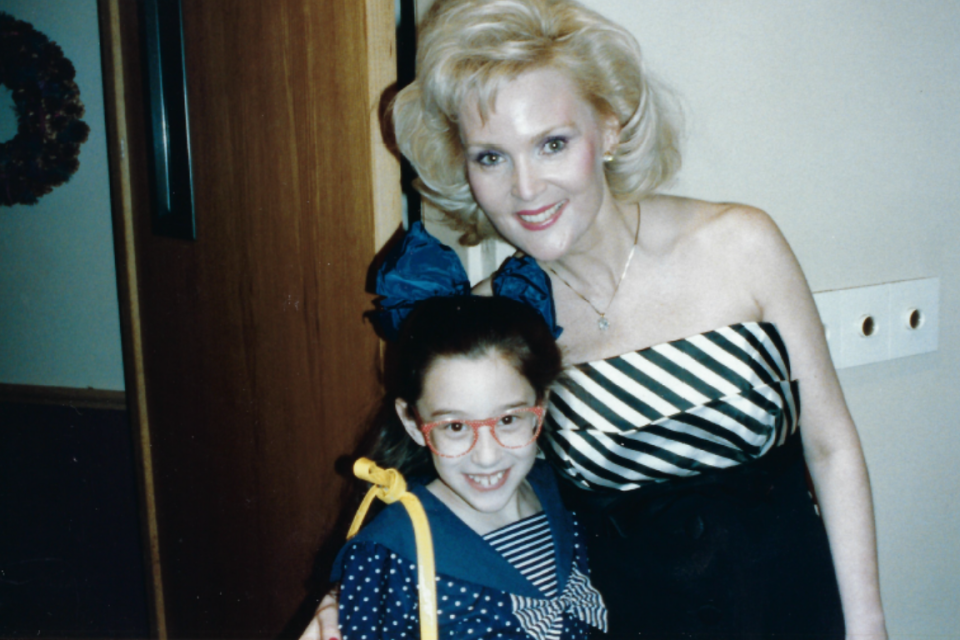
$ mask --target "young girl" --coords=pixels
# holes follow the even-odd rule
[[[380,466],[399,469],[424,507],[432,532],[437,573],[438,619],[440,638],[586,638],[590,625],[605,630],[606,611],[599,593],[589,584],[586,554],[574,519],[562,506],[551,470],[536,454],[548,389],[561,372],[561,357],[550,331],[538,312],[523,303],[504,297],[446,296],[419,301],[402,326],[398,347],[395,389],[386,399],[395,405],[394,418],[382,426],[373,457]],[[392,504],[348,542],[336,560],[332,579],[341,583],[339,606],[341,632],[346,640],[419,637],[416,553],[411,523],[402,505]]]

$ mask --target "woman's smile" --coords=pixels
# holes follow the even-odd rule
[[[522,226],[526,229],[534,231],[544,229],[550,226],[559,219],[563,209],[569,200],[564,200],[534,211],[527,210],[519,211],[516,214]]]

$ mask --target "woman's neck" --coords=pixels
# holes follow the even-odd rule
[[[562,283],[574,289],[575,293],[591,300],[602,301],[612,296],[624,273],[624,268],[632,251],[638,234],[640,221],[638,204],[619,203],[609,195],[596,218],[586,233],[560,259],[540,264],[561,279]]]

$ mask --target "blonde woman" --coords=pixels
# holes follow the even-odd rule
[[[466,245],[497,235],[534,260],[550,277],[568,375],[553,392],[540,448],[561,479],[566,502],[587,524],[592,579],[609,606],[610,637],[887,637],[879,592],[871,492],[860,443],[831,363],[812,296],[790,247],[768,215],[752,207],[664,196],[655,192],[680,166],[676,130],[664,94],[645,73],[638,44],[627,31],[571,0],[437,0],[420,27],[416,81],[399,93],[392,111],[400,149],[419,173],[418,190],[460,229]],[[336,638],[336,608],[328,595],[304,638]],[[492,293],[487,281],[476,292]]]

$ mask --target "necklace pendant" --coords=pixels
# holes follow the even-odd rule
[[[601,315],[598,321],[598,327],[600,331],[606,331],[609,327],[609,322],[605,317]]]

